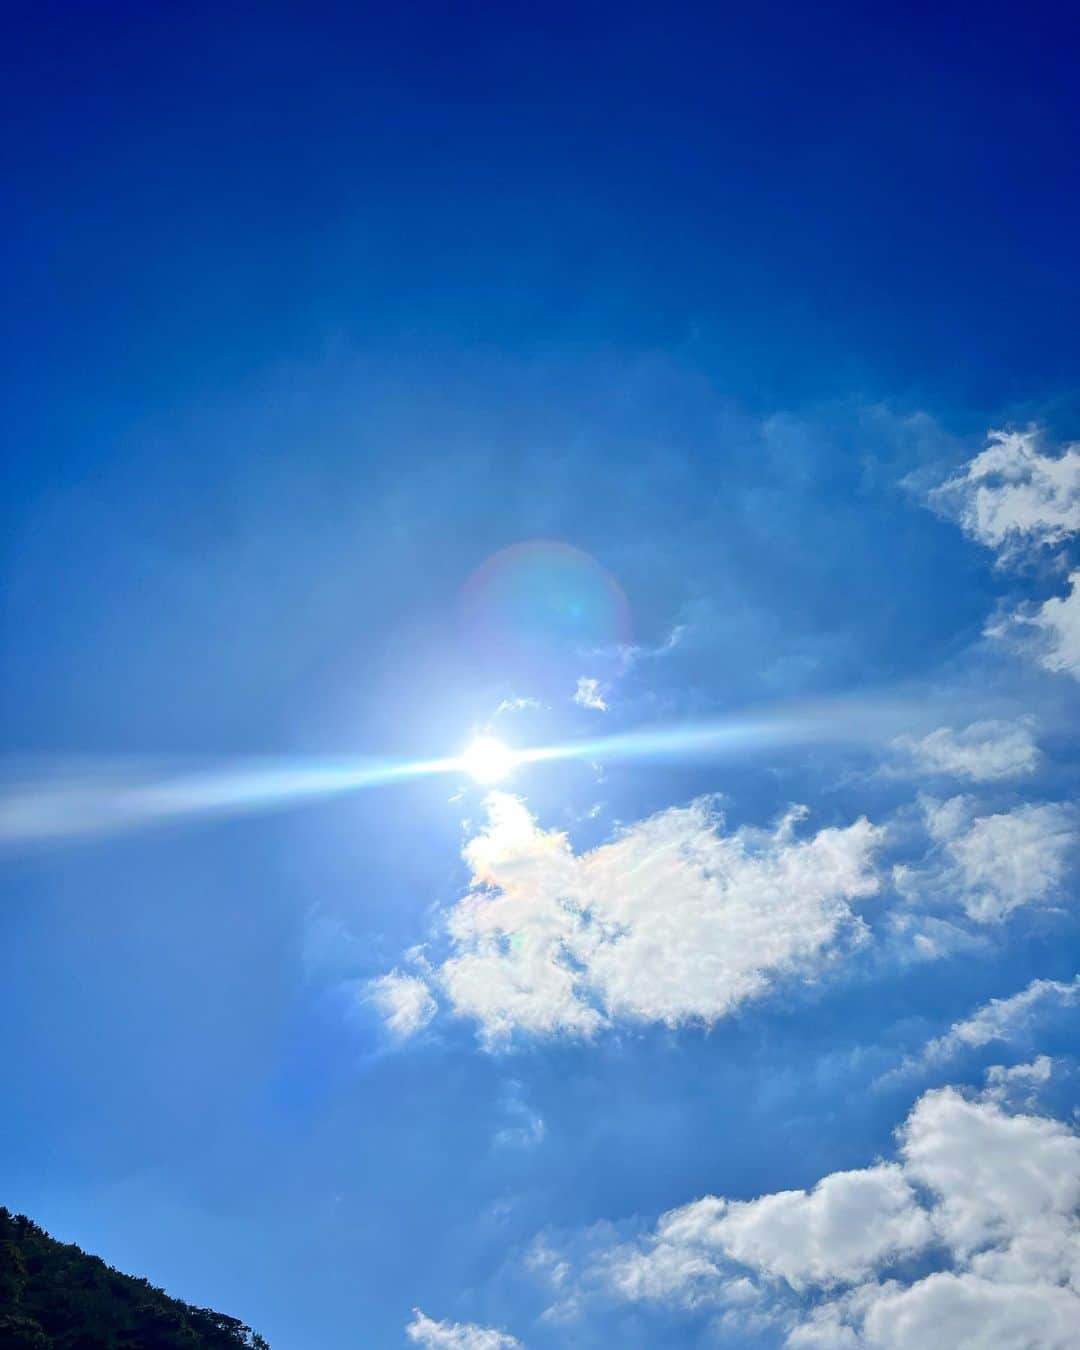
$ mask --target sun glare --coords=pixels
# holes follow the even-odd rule
[[[477,781],[483,783],[493,783],[507,776],[515,765],[515,756],[512,750],[496,738],[486,735],[475,738],[464,752],[461,758],[462,767]]]

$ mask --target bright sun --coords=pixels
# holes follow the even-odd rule
[[[484,735],[474,739],[464,752],[461,758],[462,767],[476,780],[483,783],[493,783],[505,777],[514,766],[516,758],[512,750],[496,738]]]

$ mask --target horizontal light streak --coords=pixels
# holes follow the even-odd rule
[[[110,833],[190,818],[253,813],[440,774],[469,775],[468,758],[460,755],[419,761],[350,758],[252,761],[195,771],[152,765],[132,766],[122,761],[56,768],[21,780],[8,773],[8,782],[0,787],[0,844],[18,844]],[[687,761],[719,758],[745,751],[813,743],[871,743],[911,728],[916,706],[909,702],[853,699],[821,702],[703,722],[646,728],[555,745],[514,750],[514,767],[563,760],[603,761],[678,758]]]
[[[234,767],[210,768],[194,772],[136,770],[111,764],[84,766],[75,772],[46,774],[33,781],[15,782],[0,788],[0,843],[30,842],[116,832],[189,817],[237,815],[302,803],[434,774],[451,772],[460,766],[456,757],[422,761],[368,760],[322,760],[250,762]]]

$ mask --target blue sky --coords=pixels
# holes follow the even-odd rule
[[[184,1298],[244,1317],[279,1350],[398,1346],[805,1346],[905,1350],[947,1325],[956,1345],[1067,1347],[1080,1296],[1076,876],[1080,487],[1077,96],[1066,9],[558,6],[419,6],[373,7],[21,7],[13,22],[3,94],[14,207],[4,220],[8,453],[3,498],[0,1014],[10,1033],[0,1169],[2,1203]],[[478,731],[520,747],[590,746],[483,786],[459,768],[306,801],[290,785],[332,766],[454,758]],[[233,809],[189,811],[193,777],[233,793]],[[1024,1159],[1028,1189],[994,1187],[999,1158]],[[274,809],[249,799],[253,771],[284,785]]]

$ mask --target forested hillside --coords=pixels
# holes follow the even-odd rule
[[[266,1340],[236,1319],[210,1310],[193,1307],[166,1295],[146,1280],[123,1274],[74,1245],[59,1243],[25,1217],[0,1207],[0,1350],[240,1350],[269,1350]]]

